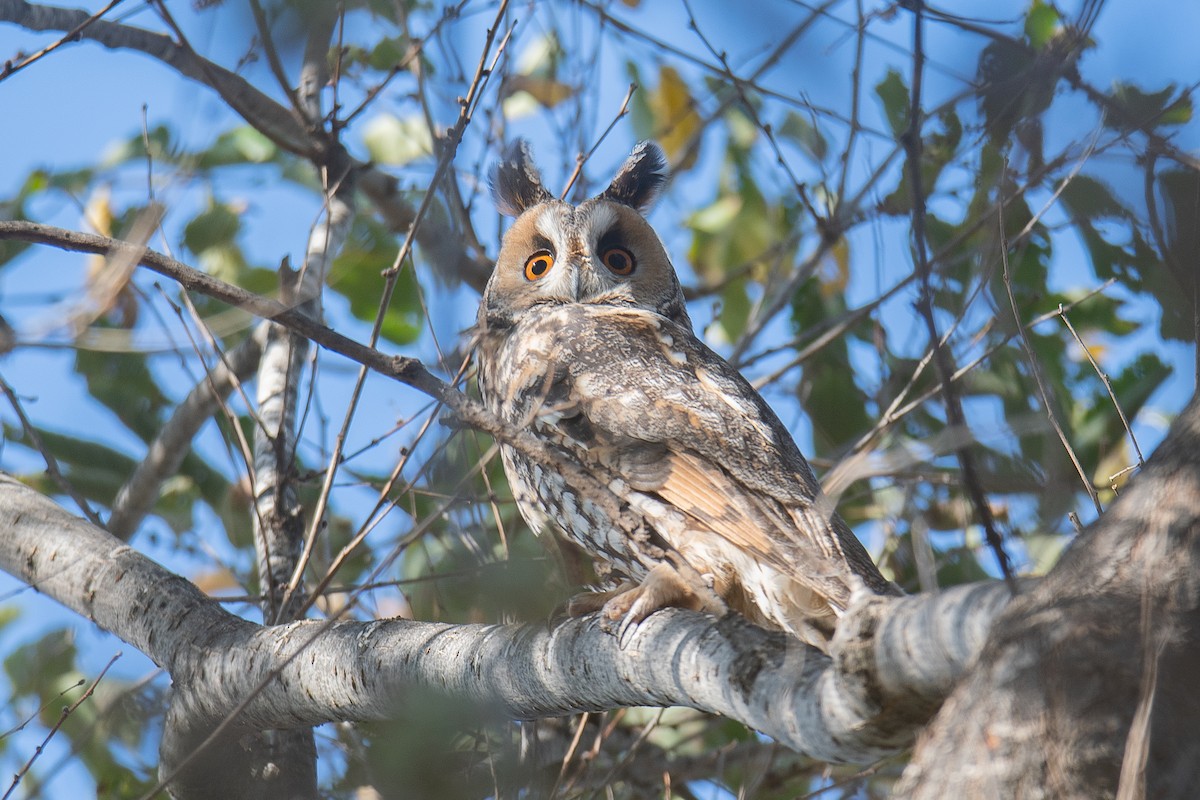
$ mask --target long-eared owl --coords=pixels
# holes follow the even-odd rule
[[[857,576],[870,591],[894,593],[856,537],[825,499],[813,471],[776,415],[740,374],[694,335],[677,276],[660,239],[643,216],[665,183],[665,158],[656,144],[640,143],[603,193],[576,206],[557,199],[545,189],[525,143],[518,140],[492,172],[492,189],[499,211],[514,218],[483,296],[474,332],[480,389],[487,407],[508,423],[533,432],[557,453],[593,473],[650,532],[692,569],[683,571],[664,558],[655,564],[583,487],[573,486],[553,464],[537,463],[510,446],[501,446],[504,468],[523,517],[539,532],[548,518],[610,570],[621,585],[575,605],[576,610],[603,608],[604,619],[626,631],[664,605],[712,610],[715,597],[758,624],[785,630],[824,650]]]

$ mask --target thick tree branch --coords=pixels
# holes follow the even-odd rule
[[[861,617],[852,637],[835,646],[835,661],[785,635],[763,631],[733,615],[721,620],[675,609],[650,616],[625,650],[589,617],[554,626],[452,625],[391,620],[362,623],[305,621],[263,628],[226,612],[192,585],[13,479],[0,478],[0,566],[143,651],[171,673],[176,692],[172,713],[216,724],[242,703],[237,731],[310,726],[333,720],[379,720],[393,717],[413,692],[438,691],[514,718],[533,718],[632,705],[683,705],[733,717],[795,749],[829,761],[871,761],[906,746],[928,711],[928,700],[946,692],[980,643],[979,636],[1008,594],[1001,584],[965,587],[936,596],[877,599],[856,606],[848,618]],[[871,685],[874,705],[845,687]],[[854,665],[857,675],[841,674],[832,666],[839,661]],[[974,638],[962,638],[963,620],[973,620]],[[880,675],[882,664],[916,673]],[[907,722],[897,706],[909,703]]]
[[[1135,791],[1127,797],[1192,798],[1200,781],[1199,697],[1195,690],[1195,667],[1200,657],[1200,397],[1193,397],[1147,465],[1107,512],[1072,544],[1057,566],[1036,588],[1014,601],[997,622],[976,667],[952,695],[924,736],[897,792],[904,798],[941,798],[952,785],[957,797],[1115,797],[1119,784]],[[1124,771],[1123,764],[1141,764],[1141,773]]]

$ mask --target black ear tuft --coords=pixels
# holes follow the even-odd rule
[[[527,209],[539,203],[554,198],[542,185],[540,174],[533,161],[528,143],[522,139],[517,139],[507,148],[500,161],[493,166],[490,177],[492,195],[497,208],[504,215],[515,217]]]
[[[667,160],[662,150],[655,142],[645,141],[637,145],[617,173],[610,185],[599,197],[630,206],[644,212],[651,207],[667,181]]]

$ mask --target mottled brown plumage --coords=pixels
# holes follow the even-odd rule
[[[505,237],[497,265],[484,294],[475,331],[481,393],[488,407],[507,421],[535,432],[563,457],[587,467],[644,523],[656,542],[674,550],[696,571],[690,575],[647,555],[644,548],[611,520],[587,491],[567,484],[553,467],[536,463],[509,447],[501,447],[504,466],[522,514],[537,531],[552,519],[569,537],[610,566],[624,584],[576,607],[585,611],[603,605],[607,620],[620,620],[624,631],[665,604],[714,610],[713,595],[760,624],[786,630],[822,648],[847,604],[855,575],[869,590],[894,593],[851,531],[822,496],[817,479],[778,418],[742,376],[694,335],[675,272],[657,235],[642,216],[664,181],[664,160],[656,145],[640,144],[604,193],[576,207],[554,199],[543,187],[525,146],[519,142],[496,168],[492,182],[499,209],[518,218]]]

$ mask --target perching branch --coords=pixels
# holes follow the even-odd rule
[[[228,613],[190,584],[13,479],[0,478],[0,567],[131,643],[169,671],[176,689],[173,712],[215,724],[245,701],[235,727],[241,731],[311,726],[334,720],[380,720],[395,717],[413,691],[439,691],[513,718],[529,719],[632,705],[685,705],[735,718],[795,749],[829,761],[869,762],[909,745],[914,732],[975,654],[991,619],[1008,600],[1001,584],[974,585],[927,597],[870,598],[854,604],[835,642],[833,660],[785,635],[763,631],[733,615],[721,620],[676,609],[648,617],[625,650],[591,618],[573,619],[554,626],[451,625],[397,620],[369,622],[299,622],[264,628]]]

